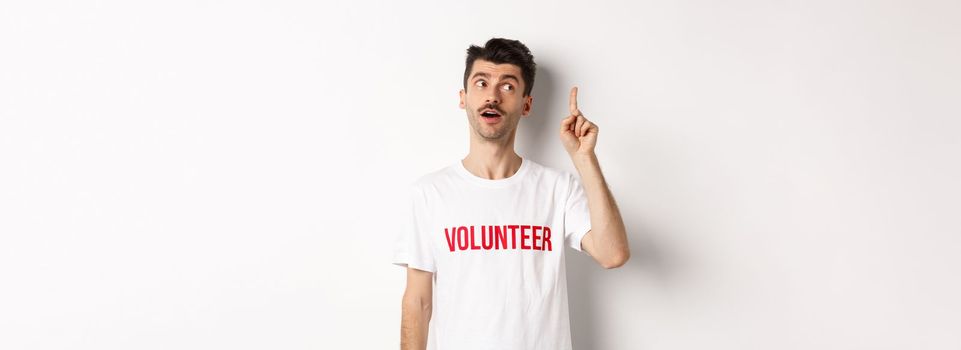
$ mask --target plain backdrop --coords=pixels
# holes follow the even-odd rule
[[[600,127],[597,156],[627,224],[633,256],[624,267],[606,271],[581,253],[567,261],[575,349],[961,349],[961,183],[961,3],[954,1],[589,1],[384,2],[348,1],[25,1],[0,4],[0,349],[397,349],[405,270],[390,263],[392,243],[404,213],[404,185],[419,176],[467,156],[469,126],[457,100],[467,47],[496,36],[521,40],[531,48],[538,64],[532,116],[519,125],[517,153],[546,165],[577,173],[557,138],[571,85],[580,86],[580,110]]]

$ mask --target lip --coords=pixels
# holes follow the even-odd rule
[[[500,112],[495,109],[491,108],[487,108],[480,111],[478,115],[483,122],[487,124],[494,124],[498,123],[502,120],[503,116]],[[482,114],[487,112],[497,113],[497,117],[486,117]]]
[[[480,114],[482,118],[483,117],[483,113],[490,112],[496,113],[498,116],[498,118],[503,116],[504,115],[495,109],[488,108],[480,111],[479,116]]]
[[[489,124],[494,124],[499,123],[502,119],[503,118],[502,116],[492,117],[485,117],[481,116],[480,119],[482,119],[483,122]]]

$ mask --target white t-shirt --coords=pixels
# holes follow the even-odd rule
[[[578,178],[569,173],[549,168],[522,157],[522,164],[516,173],[507,178],[494,180],[478,177],[469,172],[460,161],[422,176],[410,184],[409,218],[405,220],[406,228],[397,235],[392,263],[434,273],[433,301],[427,348],[433,350],[559,350],[572,349],[565,264],[565,245],[583,252],[580,242],[591,227],[586,196]]]

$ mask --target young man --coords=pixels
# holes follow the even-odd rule
[[[624,265],[630,255],[623,221],[601,172],[594,150],[599,128],[583,116],[577,107],[575,86],[570,93],[570,115],[560,121],[560,137],[582,180],[572,174],[549,168],[515,154],[514,143],[518,122],[531,113],[533,98],[531,94],[536,67],[529,49],[519,41],[494,37],[482,47],[472,45],[467,52],[463,89],[460,93],[460,108],[465,109],[471,129],[469,154],[463,159],[416,179],[409,188],[409,217],[395,247],[393,263],[407,268],[407,284],[402,304],[401,348],[448,350],[560,350],[572,348],[566,284],[565,246],[584,252],[606,269]]]

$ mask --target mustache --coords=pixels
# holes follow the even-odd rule
[[[498,108],[494,105],[490,104],[486,104],[483,108],[478,109],[477,113],[481,113],[486,109],[490,109],[495,110],[498,114],[503,115],[504,115],[503,111]]]

